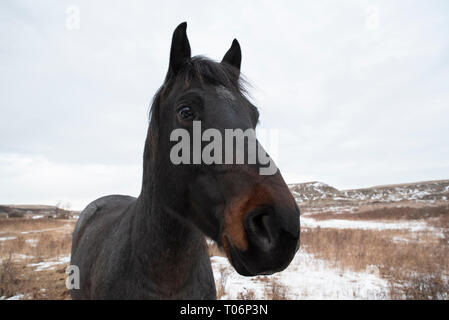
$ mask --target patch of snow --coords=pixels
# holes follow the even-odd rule
[[[20,300],[24,299],[25,295],[23,294],[17,294],[13,296],[6,299],[7,300]]]
[[[55,228],[43,229],[27,231],[21,232],[21,234],[39,233],[45,232],[58,230],[63,229],[65,228],[63,227],[59,227]]]
[[[395,242],[410,242],[410,239],[405,238],[397,236],[396,236],[391,239]]]
[[[28,264],[28,267],[35,267],[35,271],[50,270],[54,270],[57,265],[69,263],[70,261],[70,255],[66,256],[64,256],[59,258],[41,262],[39,263]]]
[[[35,246],[33,247],[37,246],[37,244],[38,240],[36,239],[29,239],[25,240],[25,242],[32,246]]]
[[[44,215],[36,215],[32,216],[32,219],[40,219],[44,217]]]
[[[22,254],[13,254],[13,258],[17,260],[21,260],[32,259],[35,257],[33,256]]]
[[[299,251],[287,269],[267,278],[274,278],[287,288],[287,297],[290,299],[384,299],[388,298],[388,282],[380,277],[370,269],[365,272],[357,272],[343,271],[332,267],[325,260],[317,259],[313,255]],[[218,288],[220,280],[220,269],[226,270],[229,274],[226,282],[225,291],[227,294],[221,299],[236,299],[239,293],[244,293],[249,290],[254,291],[256,299],[261,299],[265,298],[264,291],[270,283],[266,281],[260,281],[258,277],[244,277],[240,275],[235,271],[226,258],[215,256],[211,258],[214,275]]]
[[[1,241],[13,240],[17,238],[18,237],[13,236],[11,237],[1,237],[0,240]]]
[[[325,187],[326,185],[324,183],[320,182],[315,182],[311,184],[312,186],[317,187]]]
[[[306,227],[314,228],[318,227],[323,228],[351,229],[376,230],[385,230],[406,229],[412,231],[433,231],[442,232],[439,229],[429,226],[423,221],[392,222],[367,221],[336,219],[323,220],[319,221],[312,218],[306,217],[301,217],[301,226]]]
[[[346,213],[353,213],[358,211],[360,209],[356,206],[342,205],[340,206],[336,205],[338,206],[333,206],[313,207],[306,207],[300,208],[302,216],[303,215],[308,215],[317,214],[325,212],[332,212],[337,214]]]

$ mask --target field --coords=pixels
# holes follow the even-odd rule
[[[2,218],[0,222],[0,297],[12,299],[69,299],[69,294],[65,287],[65,270],[70,261],[71,239],[71,234],[75,224],[76,220],[44,219]]]
[[[362,191],[370,196],[360,199],[361,192],[345,192],[358,196],[357,201],[341,193],[330,195],[328,186],[314,187],[309,200],[296,199],[301,209],[301,248],[292,263],[285,271],[271,276],[241,277],[233,269],[219,248],[213,242],[208,241],[217,289],[217,296],[221,299],[449,299],[449,203],[439,191],[447,192],[449,183],[443,182],[434,198],[428,198],[430,194],[413,187],[422,198],[381,199],[377,190]],[[71,234],[77,219],[51,219],[47,217],[28,218],[0,218],[0,298],[5,299],[70,299],[65,283],[66,276],[65,271],[70,259]],[[307,194],[303,185],[301,195]]]
[[[395,219],[374,220],[372,216],[377,214],[377,210],[366,212],[366,220],[357,215],[353,220],[338,218],[316,220],[311,218],[303,218],[301,238],[301,249],[290,266],[280,274],[267,277],[241,278],[234,272],[224,257],[213,257],[219,292],[224,298],[313,299],[449,299],[449,227],[439,228],[434,227],[438,220],[446,221],[449,214],[446,206],[446,210],[438,219],[433,218]],[[322,223],[324,227],[318,226]]]

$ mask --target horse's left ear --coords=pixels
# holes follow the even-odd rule
[[[182,67],[185,62],[191,58],[191,51],[189,41],[186,33],[187,23],[183,22],[175,29],[173,34],[170,55],[170,59],[169,68],[168,72],[167,77],[176,75]]]
[[[240,71],[242,55],[241,50],[241,48],[237,39],[234,39],[232,43],[231,48],[227,51],[222,60],[221,63],[226,63],[234,67],[239,71]]]

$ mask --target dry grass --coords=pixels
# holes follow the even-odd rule
[[[71,249],[72,239],[71,234],[56,235],[54,234],[42,234],[38,239],[37,244],[35,248],[35,254],[38,260],[42,260],[49,257],[56,256],[66,255],[70,254]]]
[[[57,265],[51,268],[38,271],[31,265],[52,259],[69,255],[71,248],[71,235],[75,222],[71,220],[33,219],[0,219],[0,237],[12,238],[14,239],[0,241],[0,296],[8,297],[18,294],[25,294],[25,299],[69,299],[69,294],[65,286],[65,264]]]
[[[14,218],[6,219],[2,218],[4,219],[0,219],[0,233],[3,237],[4,234],[13,233],[23,232],[36,230],[49,229],[63,227],[67,222],[72,220],[47,219],[36,219]]]
[[[219,248],[217,244],[214,242],[210,241],[209,240],[207,244],[208,250],[208,252],[210,257],[215,256],[219,256],[226,257],[226,254],[223,249]]]
[[[2,259],[0,266],[0,296],[10,296],[14,295],[17,288],[18,269],[12,258],[12,253],[6,258]]]
[[[228,278],[231,272],[230,271],[230,270],[223,266],[219,269],[219,274],[220,276],[217,289],[217,298],[220,299],[227,294],[226,291],[226,286]]]
[[[256,295],[254,290],[245,288],[244,287],[243,291],[239,292],[238,296],[237,294],[237,299],[240,300],[256,300]]]
[[[391,285],[391,297],[395,299],[401,298],[412,299],[438,299],[442,297],[447,297],[449,290],[449,245],[436,240],[430,233],[413,234],[415,241],[406,241],[409,234],[405,231],[393,231],[389,230],[381,231],[370,230],[305,228],[301,234],[302,248],[320,258],[330,261],[335,267],[357,271],[365,271],[374,266],[379,270],[379,275],[389,281]],[[404,241],[393,241],[398,237]]]
[[[65,232],[45,232],[29,234],[24,235],[20,234],[14,235],[15,239],[3,241],[0,241],[0,257],[6,256],[10,253],[17,255],[22,255],[26,256],[31,260],[37,260],[41,261],[45,259],[52,258],[56,256],[65,255],[69,254],[71,249],[71,234],[66,232],[71,229],[68,225]]]
[[[270,300],[288,300],[288,287],[283,284],[274,276],[270,277],[268,282],[264,290],[264,298]]]
[[[335,267],[355,271],[366,271],[372,268],[379,272],[379,276],[390,281],[390,298],[395,299],[449,299],[449,228],[439,238],[429,232],[411,233],[406,230],[386,230],[382,231],[370,230],[303,228],[301,236],[302,249],[330,262]],[[71,234],[76,221],[43,219],[32,220],[26,219],[0,219],[0,237],[14,237],[14,239],[0,241],[0,296],[11,296],[22,292],[27,299],[69,299],[69,294],[65,286],[65,264],[58,265],[53,269],[38,271],[29,265],[69,254],[71,249]],[[410,213],[400,210],[389,211],[387,215],[410,219],[424,218],[439,224],[440,220],[449,221],[449,216],[443,207],[430,212],[419,209]],[[288,299],[288,289],[273,276],[269,277],[262,276],[254,279],[264,284],[263,299]],[[226,287],[230,273],[230,269],[222,268],[219,272],[219,281],[216,286],[218,299],[226,295]],[[237,298],[251,300],[257,296],[254,291],[243,288]],[[225,256],[215,243],[208,243],[210,256]],[[368,220],[374,217],[385,219],[385,214],[374,211],[366,216]],[[361,214],[355,218],[363,219]]]
[[[449,300],[449,287],[446,277],[446,281],[441,274],[427,274],[410,274],[407,282],[390,282],[390,299],[404,299],[425,300],[440,299]]]

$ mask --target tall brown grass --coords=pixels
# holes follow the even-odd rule
[[[229,276],[231,272],[229,269],[224,266],[221,266],[219,270],[219,279],[217,289],[217,298],[220,299],[227,294],[226,291],[226,286],[228,279]]]
[[[10,253],[8,257],[2,259],[0,265],[0,297],[4,296],[6,297],[14,295],[18,289],[17,287],[18,269],[14,263],[12,257],[12,253]]]
[[[58,265],[52,270],[36,271],[32,264],[41,262],[70,254],[71,248],[71,234],[75,221],[63,221],[47,219],[0,219],[0,237],[14,238],[0,241],[0,296],[9,297],[20,293],[25,294],[24,299],[65,299],[69,296],[65,286],[65,265]]]
[[[0,233],[5,234],[13,232],[23,232],[35,230],[55,228],[62,227],[66,224],[72,224],[75,222],[72,220],[44,219],[34,219],[18,218],[10,219],[0,218]]]
[[[277,277],[273,276],[268,278],[269,280],[264,290],[264,298],[270,300],[288,300],[288,296],[289,290],[287,286],[286,286],[277,279]]]
[[[392,298],[421,299],[440,299],[449,293],[449,245],[439,243],[432,235],[425,233],[414,235],[415,241],[393,241],[397,235],[405,236],[404,231],[378,230],[336,229],[305,228],[301,235],[302,249],[320,258],[327,260],[336,267],[356,271],[366,271],[368,267],[375,266],[379,271],[379,275],[390,282]]]

